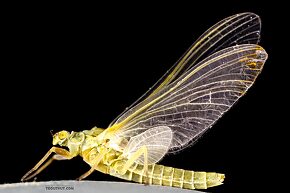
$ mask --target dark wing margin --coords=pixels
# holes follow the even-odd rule
[[[242,13],[231,16],[220,21],[210,28],[196,40],[180,59],[154,84],[154,86],[143,95],[128,108],[117,117],[110,125],[111,126],[121,122],[130,115],[132,115],[138,109],[145,105],[152,99],[152,97],[169,84],[175,80],[193,66],[200,61],[210,54],[225,48],[231,46],[239,44],[257,44],[260,38],[261,22],[259,16],[253,13],[248,12]]]
[[[267,58],[267,54],[263,48],[257,45],[246,44],[229,47],[213,54],[188,70],[177,79],[152,97],[150,102],[144,106],[136,110],[136,116],[132,117],[127,117],[130,121],[125,121],[123,125],[113,134],[117,137],[121,137],[130,138],[140,134],[151,128],[161,126],[167,126],[173,131],[173,137],[169,152],[174,152],[183,149],[194,142],[214,124],[225,112],[229,110],[238,99],[245,94],[248,89],[252,85],[262,69]]]

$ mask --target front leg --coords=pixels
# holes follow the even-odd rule
[[[108,151],[109,150],[105,149],[104,150],[97,154],[95,158],[93,158],[92,162],[89,157],[90,155],[87,156],[86,160],[93,165],[90,170],[85,173],[75,180],[79,180],[79,181],[89,176],[92,172],[96,170],[99,163],[100,163],[104,156]],[[91,152],[88,154],[97,153],[95,152]]]
[[[37,164],[30,170],[21,178],[21,181],[25,181],[30,179],[37,175],[38,174],[42,171],[49,165],[51,164],[53,160],[66,160],[70,159],[74,157],[70,152],[62,148],[56,147],[52,147]],[[48,158],[52,153],[56,153],[56,155],[55,155],[50,159],[43,165],[42,165]]]

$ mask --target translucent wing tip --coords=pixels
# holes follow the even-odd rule
[[[258,44],[260,40],[261,26],[261,19],[257,14],[250,12],[246,12],[235,15],[234,17],[241,18],[245,21],[244,26],[244,27],[249,29],[248,33],[245,33],[242,41],[245,43],[254,43]]]
[[[256,55],[257,59],[255,59],[259,62],[261,62],[266,63],[264,62],[268,59],[268,55],[266,51],[260,46],[258,46],[258,49],[256,51]]]
[[[255,45],[255,54],[252,56],[251,57],[247,57],[241,60],[247,60],[247,62],[246,64],[250,69],[255,70],[262,70],[263,67],[268,57],[268,55],[266,51],[260,46],[259,45]]]
[[[256,22],[259,26],[260,31],[259,32],[261,31],[261,20],[260,16],[254,13],[250,12],[243,12],[245,13],[241,13],[240,15],[244,15],[250,18],[250,20],[252,20]]]
[[[243,13],[239,13],[235,15],[247,15],[255,17],[259,17],[258,18],[260,17],[256,14],[252,12],[241,12]]]
[[[243,16],[250,17],[250,19],[254,19],[252,20],[257,19],[257,21],[261,23],[261,21],[260,16],[254,13],[250,12],[242,12],[244,13],[239,13],[235,15],[234,16],[234,17],[238,17]],[[231,17],[233,17],[232,15]]]

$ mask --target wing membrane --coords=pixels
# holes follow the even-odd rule
[[[238,44],[255,44],[259,42],[261,25],[260,18],[256,14],[250,13],[241,13],[229,17],[217,23],[209,29],[197,39],[181,58],[177,61],[178,62],[169,69],[156,83],[152,88],[136,101],[126,110],[113,121],[109,126],[120,123],[126,118],[130,115],[136,112],[136,110],[140,108],[146,104],[150,101],[152,97],[169,84],[178,78],[182,74],[206,56],[224,48]],[[135,104],[140,103],[137,105]]]
[[[135,110],[135,112],[124,119],[119,129],[115,131],[114,135],[122,137],[133,137],[145,131],[136,129],[141,128],[149,129],[159,126],[167,126],[173,131],[173,139],[170,147],[170,151],[177,151],[184,148],[188,145],[195,141],[215,123],[247,90],[252,84],[262,69],[263,65],[267,58],[266,52],[260,46],[247,44],[230,47],[213,54],[185,72],[180,77],[170,84],[165,87],[159,92],[152,96],[150,101],[143,106]]]
[[[123,153],[123,156],[130,158],[132,154],[139,150],[140,148],[144,146],[147,148],[148,158],[148,165],[156,163],[161,160],[168,151],[171,144],[172,139],[173,135],[171,130],[169,127],[165,126],[157,126],[159,127],[154,127],[148,130],[145,128],[137,128],[135,129],[142,133],[131,138]],[[143,155],[137,159],[136,162],[142,164],[144,164],[144,157]],[[145,129],[145,132],[141,132],[144,131]]]

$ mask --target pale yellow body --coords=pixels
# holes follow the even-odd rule
[[[102,160],[95,169],[101,172],[123,179],[140,183],[168,186],[183,188],[188,189],[204,189],[215,186],[221,185],[224,179],[224,174],[222,174],[211,172],[197,172],[174,168],[156,164],[148,165],[148,170],[146,173],[144,165],[138,164],[134,162],[126,171],[123,171],[124,167],[128,161],[128,159],[122,157],[122,152],[119,152],[113,149],[109,149],[109,151],[104,155]],[[92,166],[94,165],[93,161],[94,159],[101,149],[100,147],[96,147],[94,142],[97,142],[98,133],[101,129],[94,128],[89,131],[84,131],[85,135],[85,138],[80,154],[88,164]],[[119,143],[118,146],[122,147]]]
[[[222,184],[225,175],[212,172],[197,172],[174,168],[156,164],[148,165],[145,159],[144,162],[144,166],[135,162],[142,154],[146,158],[146,147],[143,147],[132,156],[128,158],[124,156],[122,151],[129,141],[121,139],[118,144],[112,143],[104,137],[106,135],[105,130],[94,127],[93,129],[80,132],[71,132],[63,131],[56,133],[53,137],[53,145],[58,145],[67,147],[69,151],[65,149],[57,147],[52,147],[42,159],[28,172],[22,177],[21,181],[29,180],[38,174],[50,164],[54,160],[68,160],[79,155],[91,166],[90,170],[78,178],[79,181],[85,178],[95,170],[123,179],[140,183],[177,187],[188,189],[204,189]],[[51,154],[52,153],[56,153],[52,158],[46,161]]]

